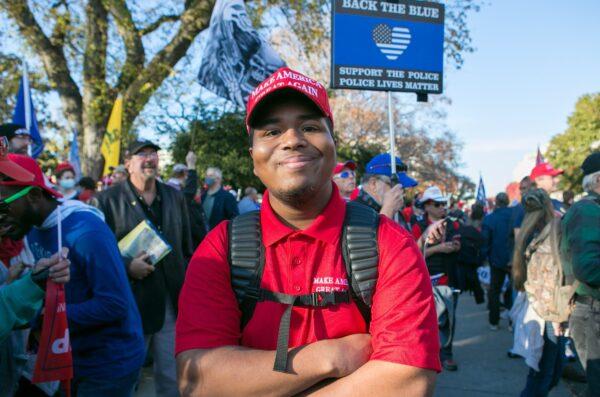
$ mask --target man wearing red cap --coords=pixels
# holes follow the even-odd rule
[[[422,257],[411,235],[392,221],[359,204],[345,203],[331,178],[336,162],[333,122],[325,88],[314,80],[283,67],[258,86],[249,98],[246,121],[255,173],[267,187],[260,211],[239,216],[252,222],[245,230],[258,233],[262,269],[255,273],[239,304],[235,295],[241,290],[231,279],[244,278],[243,259],[236,255],[240,252],[238,227],[245,228],[238,220],[224,221],[209,233],[191,260],[181,294],[176,336],[176,349],[180,390],[185,395],[207,396],[220,395],[333,395],[424,396],[432,394],[436,370],[440,370],[438,333],[430,280]],[[349,275],[343,258],[341,241],[346,241],[345,215],[360,212],[377,221],[378,226],[364,230],[377,235],[376,287],[368,308],[350,295],[357,291],[355,270]],[[254,305],[250,312],[245,303]]]
[[[531,172],[530,179],[535,183],[537,187],[543,189],[550,195],[557,190],[558,178],[564,171],[561,169],[555,169],[548,163],[543,162],[535,166]],[[565,212],[563,203],[556,199],[552,199],[553,206],[556,211],[562,214]]]
[[[356,165],[351,159],[345,162],[341,162],[337,163],[334,169],[333,174],[333,180],[336,184],[339,190],[340,194],[345,201],[349,201],[352,199],[350,198],[356,187],[356,177],[355,175]]]
[[[71,281],[65,285],[66,309],[69,324],[69,334],[64,335],[72,345],[74,377],[73,384],[76,396],[104,395],[117,396],[131,396],[145,355],[141,321],[125,272],[115,238],[106,224],[101,211],[77,201],[59,202],[60,194],[46,184],[42,171],[33,158],[9,153],[9,159],[28,171],[33,177],[26,181],[10,178],[0,179],[0,197],[12,197],[3,217],[2,228],[8,237],[20,239],[26,236],[35,260],[50,257],[59,250],[57,241],[62,241],[62,246],[69,250],[67,257],[71,264]]]

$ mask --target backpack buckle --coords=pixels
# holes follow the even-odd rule
[[[249,299],[257,301],[262,301],[263,299],[262,289],[249,286],[245,291],[245,299]]]

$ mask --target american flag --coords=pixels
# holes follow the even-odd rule
[[[393,27],[393,28],[386,24],[379,24],[372,30],[372,36],[374,41],[386,58],[390,60],[396,60],[406,49],[410,43],[411,39],[411,34],[408,28],[398,27]]]

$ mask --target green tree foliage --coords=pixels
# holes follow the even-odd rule
[[[214,111],[210,112],[201,112],[197,120],[190,122],[189,131],[180,132],[175,135],[171,148],[175,162],[185,163],[185,156],[191,148],[198,155],[197,169],[201,177],[208,167],[219,167],[223,173],[223,183],[231,185],[237,189],[252,186],[262,190],[264,187],[258,178],[254,175],[252,161],[248,149],[248,140],[244,120],[244,114],[233,112],[222,113]]]
[[[593,150],[597,150],[600,146],[600,93],[583,95],[577,102],[574,110],[568,119],[568,127],[566,131],[553,137],[545,155],[548,161],[555,167],[561,168],[565,171],[561,179],[560,186],[563,190],[571,190],[577,193],[582,192],[582,174],[580,168],[583,161]]]

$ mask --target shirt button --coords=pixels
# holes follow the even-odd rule
[[[294,288],[295,291],[297,292],[301,291],[301,287],[297,285],[295,285]]]

